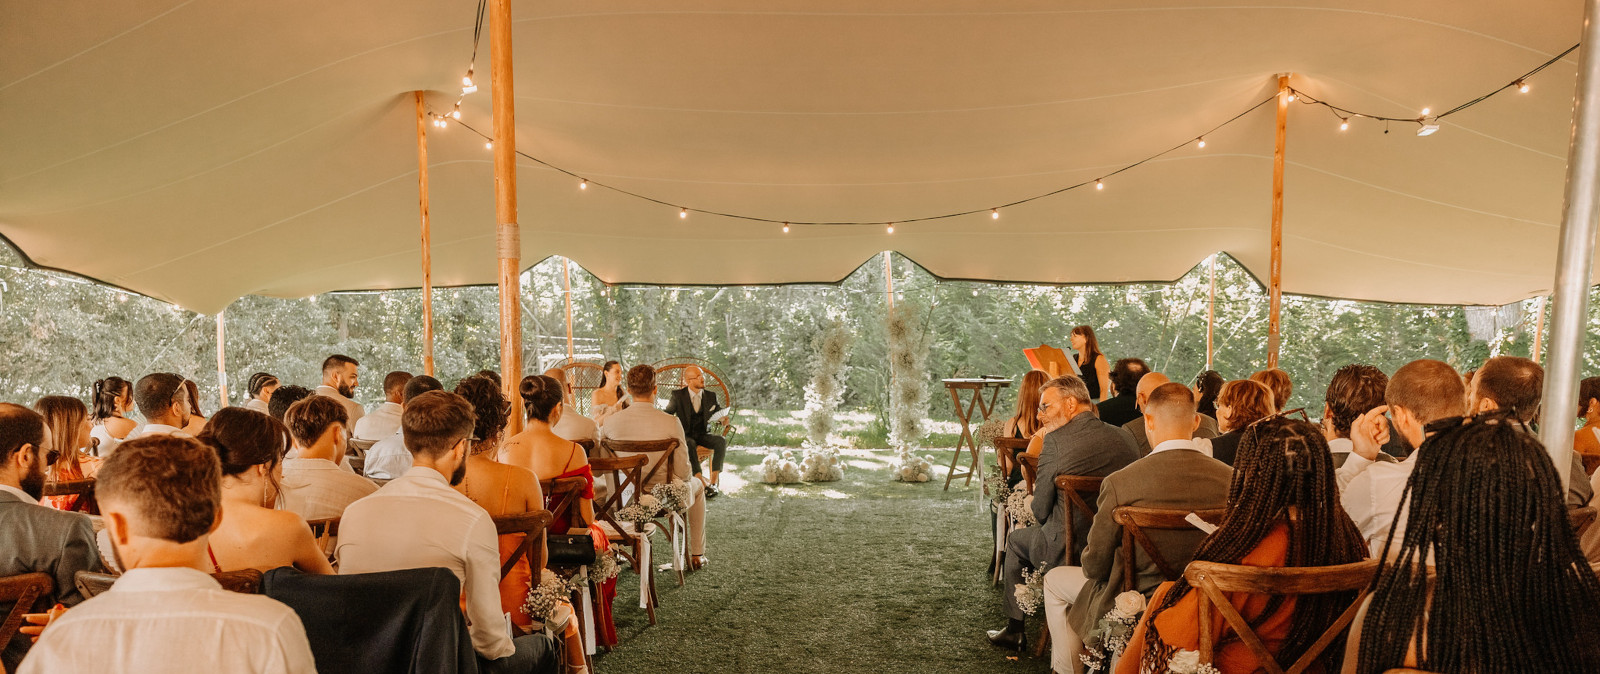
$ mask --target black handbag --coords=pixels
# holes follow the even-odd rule
[[[548,552],[547,566],[556,567],[575,567],[593,564],[597,558],[591,534],[548,534],[546,543]]]

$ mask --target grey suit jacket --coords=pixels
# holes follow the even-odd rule
[[[1145,431],[1142,415],[1121,427],[1130,433],[1136,442],[1139,457],[1143,457],[1149,454],[1152,448]],[[1218,424],[1214,417],[1200,413],[1201,419],[1200,425],[1196,430],[1193,437],[1210,439],[1220,435]]]
[[[1133,441],[1124,430],[1101,421],[1093,415],[1084,412],[1063,426],[1045,435],[1039,459],[1036,484],[1032,508],[1043,534],[1041,546],[1029,559],[1041,564],[1057,565],[1066,553],[1064,523],[1069,503],[1058,496],[1053,483],[1057,475],[1105,477],[1129,465],[1137,458]],[[1075,552],[1081,553],[1087,543],[1087,535],[1092,520],[1084,513],[1073,513],[1077,539],[1074,543]]]
[[[1112,512],[1116,507],[1129,505],[1155,508],[1195,510],[1225,507],[1233,472],[1228,466],[1197,451],[1186,449],[1172,449],[1152,454],[1105,478],[1098,498],[1098,510],[1089,533],[1088,546],[1083,554],[1082,568],[1088,580],[1069,611],[1069,619],[1078,633],[1087,635],[1111,608],[1123,585],[1121,527],[1113,521]],[[1188,562],[1205,535],[1196,528],[1192,531],[1148,531],[1148,536],[1168,563],[1180,571]],[[1165,580],[1159,568],[1142,552],[1136,551],[1136,588],[1147,594]]]
[[[103,568],[91,523],[87,515],[60,511],[44,506],[27,503],[10,492],[0,491],[0,551],[0,577],[41,571],[52,576],[55,586],[53,595],[46,601],[46,605],[58,602],[68,606],[76,605],[84,599],[75,587],[75,573],[80,570],[102,572]],[[30,644],[29,637],[19,633],[5,647],[0,657],[8,671],[16,671]],[[0,617],[12,610],[14,602],[0,603]]]

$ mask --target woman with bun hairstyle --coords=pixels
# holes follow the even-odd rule
[[[92,389],[90,437],[94,440],[90,452],[99,457],[108,456],[139,424],[125,416],[134,408],[131,381],[115,376],[94,381]]]

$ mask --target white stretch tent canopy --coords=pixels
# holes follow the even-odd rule
[[[1278,72],[1293,73],[1294,87],[1343,107],[1401,118],[1448,109],[1506,83],[1578,41],[1582,2],[1284,2],[1262,7],[1185,0],[1096,2],[624,0],[578,4],[514,1],[518,149],[580,175],[677,205],[790,221],[888,221],[988,208],[1102,176],[1202,133],[1273,94]],[[413,287],[419,284],[414,90],[427,90],[431,110],[450,110],[471,52],[476,2],[0,1],[0,231],[38,264],[74,271],[209,314],[247,293],[296,297],[332,290]],[[901,225],[794,227],[691,214],[593,186],[525,159],[518,166],[524,262],[565,254],[607,282],[726,284],[837,281],[880,250],[896,249],[940,277],[1041,282],[1171,280],[1220,249],[1266,278],[1274,112],[1269,103],[1192,146],[1107,179],[1104,190],[1080,189],[989,214]],[[1500,304],[1548,292],[1553,278],[1576,54],[1531,79],[1531,93],[1506,92],[1447,120],[1435,136],[1416,137],[1416,125],[1353,120],[1347,132],[1326,108],[1294,104],[1289,115],[1283,289],[1291,293],[1402,302]],[[481,138],[456,126],[429,129],[435,283],[491,283],[496,279],[492,162]],[[461,121],[490,132],[487,29]]]

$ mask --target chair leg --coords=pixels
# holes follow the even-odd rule
[[[1034,657],[1040,657],[1046,654],[1050,641],[1050,633],[1047,625],[1041,627],[1034,651]]]

